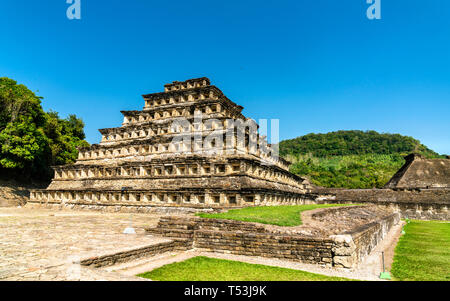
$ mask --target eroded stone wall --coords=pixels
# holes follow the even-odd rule
[[[332,251],[333,241],[328,239],[315,239],[296,236],[261,234],[257,233],[226,231],[215,231],[200,230],[195,231],[194,242],[194,247],[202,250],[252,256],[269,257],[284,259],[331,266],[333,254]]]
[[[351,268],[357,265],[385,236],[391,227],[399,222],[401,216],[397,213],[390,214],[375,222],[363,226],[351,232],[327,237],[307,237],[296,234],[285,234],[272,232],[263,225],[230,220],[177,217],[163,217],[156,228],[148,229],[149,233],[161,235],[166,237],[190,239],[193,243],[194,248],[207,251],[252,256],[269,257],[337,267]]]
[[[222,190],[210,189],[189,189],[150,191],[99,191],[85,190],[61,191],[39,190],[32,191],[30,200],[27,205],[42,206],[59,206],[63,208],[85,208],[97,210],[107,211],[111,208],[129,209],[131,212],[138,211],[148,212],[151,209],[157,207],[173,207],[199,209],[243,208],[242,207],[263,205],[296,205],[314,203],[314,195],[273,191],[266,192],[264,189]]]
[[[110,266],[121,263],[127,262],[138,259],[144,257],[152,256],[168,252],[179,251],[184,251],[192,248],[192,243],[188,240],[175,240],[168,242],[164,242],[157,244],[127,251],[120,252],[109,255],[88,258],[81,261],[80,264],[84,266],[91,266],[97,268],[106,266]]]

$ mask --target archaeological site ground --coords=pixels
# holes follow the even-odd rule
[[[78,160],[72,164],[54,166],[54,177],[46,189],[5,188],[0,210],[0,280],[11,281],[77,280],[176,281],[327,281],[450,280],[450,274],[450,158],[429,159],[415,153],[405,156],[405,163],[382,189],[346,189],[319,187],[308,180],[290,172],[290,162],[278,156],[278,145],[270,145],[256,122],[242,114],[243,108],[231,100],[207,78],[203,77],[164,85],[164,91],[145,95],[143,110],[123,111],[123,122],[120,127],[101,129],[102,138],[99,144],[79,148]]]
[[[450,1],[400,0],[276,0],[170,0],[106,0],[2,1],[0,7],[0,288],[2,300],[17,299],[173,300],[196,299],[252,300],[266,298],[282,301],[400,299],[449,298],[450,270]]]

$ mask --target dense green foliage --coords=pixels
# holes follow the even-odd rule
[[[292,162],[291,171],[298,175],[308,177],[314,185],[327,187],[350,188],[382,188],[387,182],[404,163],[404,156],[411,153],[419,153],[428,158],[442,157],[440,155],[423,145],[417,139],[397,134],[381,134],[374,131],[339,131],[325,134],[310,134],[290,140],[280,141],[280,155]]]
[[[280,143],[280,156],[293,155],[302,155],[309,154],[315,157],[343,156],[350,155],[381,154],[399,154],[420,153],[428,157],[435,157],[440,155],[421,144],[421,142],[411,137],[404,136],[397,134],[381,134],[374,131],[358,131],[340,131],[323,134],[310,134],[290,140],[285,140]]]
[[[450,223],[439,221],[412,221],[404,227],[406,234],[401,236],[395,250],[394,260],[391,271],[395,280],[410,281],[450,281]]]
[[[74,115],[70,115],[67,119],[61,119],[56,112],[44,112],[41,105],[41,98],[37,96],[24,85],[18,85],[16,81],[5,77],[0,79],[0,174],[5,177],[21,179],[33,179],[48,180],[51,175],[50,166],[71,163],[75,161],[78,153],[77,147],[90,145],[84,139],[84,123]]]
[[[301,212],[321,208],[325,208],[343,206],[349,206],[344,204],[330,204],[320,205],[313,204],[309,205],[281,206],[248,207],[239,209],[234,209],[221,213],[198,213],[197,215],[204,218],[226,219],[249,222],[253,222],[283,226],[297,226],[302,224],[301,217]]]
[[[82,120],[77,118],[75,115],[69,115],[69,117],[65,119],[59,118],[58,113],[52,111],[47,114],[47,121],[45,129],[45,133],[50,140],[50,145],[52,156],[52,165],[59,165],[71,163],[76,161],[78,154],[77,147],[85,147],[90,145],[83,139],[85,138],[84,129],[84,124]]]
[[[149,279],[163,281],[348,281],[351,279],[320,275],[304,271],[256,264],[252,264],[241,262],[200,256],[191,258],[187,260],[166,265],[149,272],[137,275],[137,276]]]

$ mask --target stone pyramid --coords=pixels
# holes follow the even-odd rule
[[[142,111],[122,111],[124,121],[121,127],[101,129],[102,141],[79,151],[79,158],[75,164],[54,167],[54,178],[46,190],[32,190],[30,203],[40,204],[50,207],[77,207],[110,211],[150,211],[155,208],[215,208],[283,204],[299,204],[307,201],[311,186],[308,181],[289,172],[289,162],[275,155],[277,150],[266,142],[266,138],[258,133],[258,125],[252,120],[245,117],[242,113],[243,108],[230,100],[206,77],[164,85],[164,92],[144,95],[145,105]]]

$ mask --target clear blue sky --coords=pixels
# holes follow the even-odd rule
[[[188,0],[155,1],[151,0],[82,0],[82,20],[67,20],[65,0],[0,0],[0,75],[13,78],[44,97],[43,107],[60,112],[62,118],[73,112],[85,121],[88,142],[99,143],[98,128],[121,126],[120,110],[139,109],[143,107],[142,94],[162,91],[164,83],[207,75],[232,100],[245,107],[244,115],[254,118],[280,118],[280,138],[292,138],[312,132],[316,133],[348,129],[373,130],[413,136],[438,152],[450,154],[450,0],[382,0],[382,19],[370,21],[366,18],[367,0],[279,0],[275,1],[233,0],[222,1]]]

